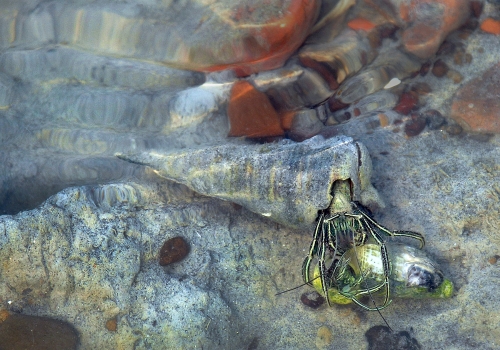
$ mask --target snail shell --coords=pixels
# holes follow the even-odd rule
[[[182,184],[201,194],[237,203],[256,213],[260,214],[287,226],[309,230],[313,228],[319,210],[328,208],[332,199],[331,186],[337,180],[352,180],[353,199],[369,206],[373,205],[384,206],[370,182],[371,161],[365,147],[351,138],[343,136],[328,139],[318,136],[301,143],[286,141],[262,145],[250,144],[228,144],[200,149],[188,149],[169,152],[153,151],[132,155],[117,154],[119,158],[135,163],[150,166],[161,176]]]
[[[413,247],[397,243],[386,243],[391,268],[389,278],[391,296],[402,298],[450,298],[453,293],[453,283],[445,278],[437,263],[430,258],[424,251]],[[340,259],[338,263],[348,264],[351,280],[364,276],[362,283],[358,287],[360,292],[363,288],[376,286],[384,281],[384,277],[380,246],[376,244],[367,244],[349,249]],[[346,288],[350,287],[340,285],[337,289],[333,288],[329,291],[330,301],[340,304],[347,304],[352,301],[339,293],[339,288]],[[313,285],[318,292],[322,292],[320,278],[313,280]],[[375,294],[380,295],[385,292],[383,288]],[[320,275],[316,268],[313,278]],[[350,294],[357,291],[350,290]]]

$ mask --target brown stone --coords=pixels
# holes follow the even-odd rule
[[[325,300],[322,296],[315,291],[308,291],[310,292],[303,293],[301,296],[301,302],[305,305],[311,308],[315,309],[319,307],[324,304]]]
[[[174,263],[178,262],[185,258],[189,252],[189,246],[187,242],[181,237],[176,237],[169,239],[165,242],[160,250],[160,254],[159,263],[161,266],[165,266]]]
[[[468,19],[470,12],[470,6],[468,0],[411,0],[409,4],[403,3],[400,8],[400,17],[409,24],[402,34],[403,44],[406,50],[421,58],[428,58],[435,54],[443,41],[449,33],[463,25]]]
[[[111,319],[110,319],[106,322],[105,326],[108,331],[115,332],[117,331],[117,318],[115,317]]]
[[[230,122],[230,130],[228,136],[237,137],[245,136],[255,138],[278,136],[284,135],[279,116],[266,95],[256,89],[248,81],[239,81],[234,84],[232,89],[227,111]]]
[[[77,348],[79,340],[78,335],[73,326],[68,323],[55,319],[44,317],[23,315],[10,313],[4,321],[0,323],[0,349],[19,350],[31,349],[44,350],[52,350],[56,349],[67,350],[72,350]]]
[[[487,70],[482,76],[471,81],[458,91],[454,97],[451,110],[451,116],[466,129],[478,132],[489,133],[500,133],[500,63]]]
[[[411,92],[406,92],[402,94],[398,103],[394,108],[395,111],[404,115],[408,115],[411,111],[417,108],[419,100],[418,97],[417,93],[410,91]]]
[[[449,69],[446,63],[443,61],[439,59],[434,63],[434,65],[432,69],[432,74],[437,77],[442,77],[446,75]]]
[[[411,118],[405,125],[404,129],[405,133],[408,137],[413,137],[418,135],[425,129],[426,123],[426,119],[418,113],[412,113]]]

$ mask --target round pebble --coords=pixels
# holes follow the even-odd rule
[[[445,124],[446,120],[445,119],[439,111],[433,109],[429,109],[422,113],[422,115],[425,119],[427,125],[430,130],[436,130],[438,129]]]
[[[432,69],[432,74],[437,77],[442,77],[446,75],[449,69],[446,63],[443,61],[439,59],[434,63],[434,65]]]
[[[170,239],[165,242],[160,250],[160,256],[159,263],[162,267],[173,263],[178,262],[185,258],[189,251],[189,246],[187,242],[181,237],[175,237]]]
[[[325,300],[320,294],[315,291],[312,291],[304,293],[301,296],[301,302],[305,305],[314,309],[315,309],[321,306],[325,301]]]
[[[106,322],[105,326],[108,331],[115,332],[117,331],[117,317],[110,319]]]
[[[463,132],[463,128],[459,125],[458,124],[454,124],[452,125],[448,125],[445,129],[446,132],[450,135],[455,135],[453,136],[459,135]]]
[[[412,113],[411,118],[405,125],[404,130],[405,130],[405,134],[409,137],[413,137],[419,135],[424,129],[426,125],[426,119],[423,117],[418,113]]]

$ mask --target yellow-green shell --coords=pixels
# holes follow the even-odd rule
[[[417,263],[430,271],[438,271],[437,264],[426,255],[424,251],[408,246],[397,244],[387,243],[386,245],[391,266],[390,277],[389,275],[391,297],[424,299],[422,298],[449,298],[453,295],[454,289],[453,283],[448,279],[445,278],[438,287],[430,291],[427,287],[409,286],[407,280],[406,270],[409,264]],[[366,244],[349,250],[344,254],[343,259],[349,259],[349,265],[356,276],[360,276],[362,273],[366,274],[366,278],[372,282],[376,281],[380,283],[384,279],[380,249],[380,246],[375,244]],[[342,305],[352,303],[351,299],[342,295],[337,288],[331,288],[327,291],[330,302]],[[319,268],[317,265],[313,272],[313,279],[312,284],[318,293],[323,294],[321,279],[319,277]],[[383,288],[375,295],[380,295],[386,292]]]

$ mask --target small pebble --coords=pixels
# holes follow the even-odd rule
[[[341,102],[341,101],[333,97],[331,97],[328,101],[328,106],[331,112],[334,112],[348,107],[350,105]]]
[[[434,65],[432,69],[432,74],[437,77],[441,77],[445,76],[449,69],[446,63],[443,61],[439,59],[434,63]]]
[[[173,263],[178,262],[185,258],[189,251],[189,246],[187,242],[181,237],[175,237],[170,239],[165,242],[160,250],[160,256],[159,263],[162,267]]]
[[[436,130],[438,129],[445,124],[446,120],[445,119],[439,111],[433,109],[429,109],[422,113],[422,115],[425,119],[427,125],[430,130]]]
[[[404,129],[405,133],[408,137],[413,137],[418,135],[425,129],[426,123],[426,119],[419,114],[421,113],[412,113],[411,118],[405,125]]]
[[[454,136],[459,135],[463,132],[463,128],[459,125],[458,124],[454,124],[452,125],[447,125],[444,129],[449,135],[453,135]]]
[[[394,108],[395,111],[404,115],[407,115],[418,106],[418,95],[414,92],[406,92],[402,94],[398,103]]]
[[[110,319],[106,322],[105,326],[108,331],[115,332],[117,331],[117,318],[115,317],[111,319]]]
[[[499,257],[500,259],[500,256],[496,255],[488,259],[488,262],[493,265],[494,264],[496,264],[498,260]]]
[[[389,125],[389,120],[386,114],[381,113],[379,114],[378,114],[380,125],[381,127],[385,127]]]
[[[323,297],[318,293],[315,291],[311,291],[309,292],[303,293],[301,296],[301,302],[305,305],[314,309],[315,309],[321,306],[325,301],[324,297]]]
[[[496,35],[500,35],[500,21],[496,20],[492,18],[487,18],[482,22],[480,27],[484,32]]]
[[[320,132],[324,125],[319,119],[316,114],[316,110],[312,109],[304,109],[306,110],[297,111],[293,119],[289,132],[289,138],[295,141],[301,142],[316,135]]]
[[[454,70],[450,70],[449,72],[448,70],[447,77],[450,78],[456,84],[457,84],[463,81],[463,76],[458,72]]]

